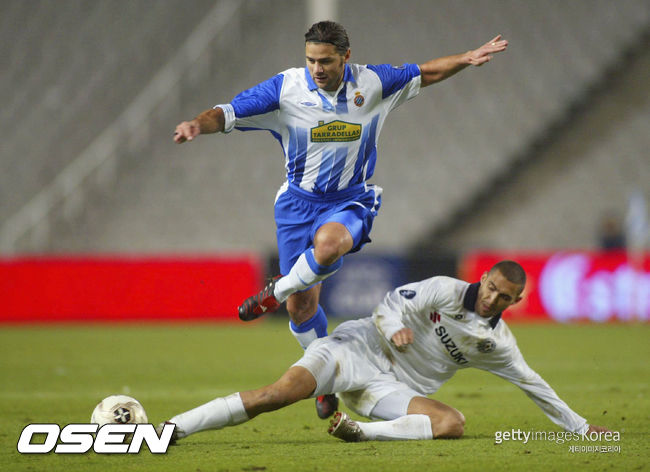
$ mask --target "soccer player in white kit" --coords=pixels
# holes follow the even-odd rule
[[[347,414],[338,411],[331,420],[329,433],[346,441],[457,438],[463,434],[465,419],[461,411],[426,396],[433,394],[460,369],[474,367],[494,373],[522,389],[553,422],[567,431],[576,433],[607,432],[606,428],[588,424],[587,420],[573,411],[538,374],[527,365],[510,330],[501,318],[501,311],[520,300],[525,283],[525,271],[515,261],[501,261],[482,276],[480,282],[472,284],[454,278],[439,276],[400,287],[389,293],[369,317],[341,323],[330,336],[313,341],[302,356],[278,381],[260,389],[235,393],[215,400],[172,418],[168,422],[176,425],[174,439],[208,429],[218,429],[243,423],[262,413],[279,409],[302,399],[337,392],[349,408],[360,415],[379,421],[367,422],[352,421]]]

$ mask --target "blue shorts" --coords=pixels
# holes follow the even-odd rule
[[[294,186],[284,186],[279,190],[275,204],[276,231],[281,274],[286,275],[302,253],[313,245],[313,239],[317,230],[325,223],[336,222],[343,224],[353,236],[353,246],[351,252],[359,251],[365,243],[370,242],[369,234],[375,217],[381,205],[382,188],[374,185],[367,185],[344,190],[331,195],[314,195]]]

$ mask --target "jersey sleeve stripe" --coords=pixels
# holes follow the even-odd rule
[[[284,76],[283,74],[279,74],[257,85],[238,94],[231,102],[237,118],[244,118],[256,115],[261,115],[279,109],[280,105],[280,98]]]
[[[367,67],[378,76],[382,84],[382,100],[401,90],[415,77],[420,76],[420,70],[418,64],[405,64],[399,67],[395,67],[388,64],[384,64],[380,65],[368,65]]]

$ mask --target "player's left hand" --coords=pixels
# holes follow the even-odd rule
[[[587,434],[589,434],[593,432],[599,433],[603,432],[601,433],[613,432],[608,429],[608,428],[600,426],[592,425],[590,424],[588,429]]]
[[[480,47],[468,53],[468,60],[471,65],[480,66],[491,60],[494,54],[500,52],[505,51],[508,45],[508,41],[503,39],[501,35],[497,35],[497,36]]]

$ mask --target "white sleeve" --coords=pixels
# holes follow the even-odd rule
[[[421,313],[426,312],[429,307],[433,309],[441,295],[441,286],[446,278],[444,277],[433,277],[423,281],[408,284],[397,288],[386,295],[383,300],[375,309],[372,316],[375,324],[380,333],[389,341],[395,333],[405,327],[403,320],[404,315]]]
[[[516,344],[510,352],[510,359],[506,358],[503,362],[495,366],[483,367],[487,370],[512,383],[522,389],[542,410],[551,421],[568,431],[580,434],[586,433],[588,427],[587,420],[576,413],[565,403],[541,376],[528,366]]]
[[[234,108],[229,104],[221,104],[213,106],[214,109],[219,108],[223,109],[224,117],[224,133],[230,133],[233,129],[235,127],[236,119]]]
[[[384,338],[390,341],[395,333],[405,327],[402,320],[403,303],[400,299],[398,291],[395,290],[388,293],[379,305],[374,309],[372,316],[375,325]]]

